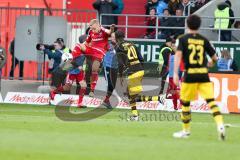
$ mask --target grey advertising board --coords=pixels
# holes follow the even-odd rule
[[[36,47],[35,47],[37,42],[38,44],[39,30],[38,17],[36,16],[21,16],[17,18],[16,25],[16,32],[15,43],[15,47],[14,52],[15,50],[15,56],[20,60],[27,60],[36,61],[38,56],[37,55]]]
[[[51,44],[58,38],[63,38],[65,43],[66,43],[67,37],[67,21],[62,17],[45,16],[44,19],[43,42],[47,44]]]
[[[37,16],[21,16],[17,18],[16,27],[15,48],[15,56],[20,60],[36,61],[41,62],[42,60],[41,56],[39,56],[39,52],[36,49],[36,44],[40,42],[41,38],[45,44],[53,44],[53,43],[56,39],[60,37],[64,39],[66,42],[67,34],[67,21],[62,17],[58,17],[44,16],[43,21],[40,21],[40,18]],[[40,33],[40,27],[43,26],[43,30],[42,28],[43,33]],[[44,37],[40,38],[41,34]]]

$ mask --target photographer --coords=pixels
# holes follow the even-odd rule
[[[61,45],[61,49],[59,49],[65,53],[71,53],[72,52],[70,48],[69,50],[69,48],[65,46],[63,38],[57,38],[56,41],[57,42]]]
[[[49,67],[49,71],[50,73],[54,72],[54,70],[58,68],[61,63],[61,60],[62,54],[67,53],[71,53],[71,50],[65,46],[64,41],[62,38],[57,38],[53,45],[41,44],[37,44],[36,46],[37,50],[43,51],[45,55],[46,54],[47,54],[50,61]]]
[[[39,44],[36,45],[37,50],[43,51],[48,57],[50,61],[49,64],[49,73],[53,74],[52,75],[52,80],[51,85],[57,87],[63,84],[66,76],[66,73],[61,71],[59,68],[59,67],[61,63],[62,55],[66,53],[71,53],[71,50],[64,45],[64,42],[62,38],[57,38],[53,45]]]
[[[39,50],[43,51],[45,55],[46,54],[47,54],[50,61],[53,61],[53,63],[52,67],[49,68],[49,72],[51,73],[55,71],[53,70],[56,70],[59,66],[61,62],[61,57],[63,53],[61,50],[61,45],[56,41],[53,46],[54,46],[54,50],[50,50],[52,49],[51,46],[46,46],[48,45],[41,44]]]

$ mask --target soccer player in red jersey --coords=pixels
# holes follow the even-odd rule
[[[72,68],[68,71],[68,74],[66,78],[66,82],[65,85],[59,87],[50,91],[50,95],[49,95],[51,100],[54,100],[56,94],[60,94],[64,92],[65,91],[70,91],[71,88],[74,82],[75,81],[80,84],[80,90],[76,93],[79,94],[78,106],[79,108],[83,108],[87,107],[83,105],[83,100],[84,94],[86,90],[85,74],[83,69],[83,65],[85,60],[85,56],[81,55],[83,56],[80,56],[75,59],[75,63]],[[66,66],[68,66],[70,61],[69,62],[65,62],[66,65],[64,66],[67,68]],[[72,61],[71,63],[73,63]]]
[[[84,54],[91,57],[92,59],[92,65],[91,84],[91,91],[89,95],[92,96],[98,79],[98,74],[101,62],[102,62],[104,56],[108,49],[108,39],[110,36],[113,31],[114,33],[114,25],[111,26],[109,30],[102,27],[97,19],[94,19],[90,21],[90,29],[89,34],[85,42],[83,43],[78,43],[75,47],[72,53],[74,58],[79,56],[82,54]]]

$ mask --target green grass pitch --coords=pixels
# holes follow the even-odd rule
[[[224,160],[228,159],[235,160],[240,160],[240,115],[224,115],[225,122],[234,125],[227,129],[227,140],[223,142],[218,140],[215,124],[210,114],[193,114],[192,129],[192,135],[187,139],[176,139],[172,138],[172,133],[181,129],[181,125],[180,121],[170,121],[166,120],[162,121],[152,121],[145,119],[138,122],[130,122],[121,118],[130,110],[114,110],[105,115],[89,121],[63,121],[56,117],[54,106],[13,105],[7,104],[0,104],[0,160],[73,160],[77,159],[82,160],[121,160],[125,159],[136,160],[187,160],[191,159],[198,160]],[[142,115],[155,114],[159,113],[169,115],[174,113],[154,111],[140,111]],[[85,112],[92,109],[80,109],[72,108],[72,113]]]

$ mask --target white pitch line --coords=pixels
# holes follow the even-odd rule
[[[227,128],[240,128],[240,124],[225,124],[224,126]]]

